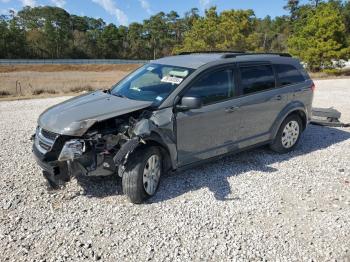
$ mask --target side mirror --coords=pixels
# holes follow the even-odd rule
[[[180,111],[184,111],[194,109],[198,109],[202,107],[203,103],[202,99],[199,97],[186,97],[186,96],[181,99],[181,103],[176,106],[177,110]]]

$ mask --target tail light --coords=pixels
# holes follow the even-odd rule
[[[313,81],[311,87],[312,92],[314,92],[316,88],[315,84],[314,83]]]

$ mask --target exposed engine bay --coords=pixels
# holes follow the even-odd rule
[[[94,123],[82,137],[65,136],[54,134],[39,127],[37,129],[36,135],[33,137],[35,141],[34,146],[45,154],[49,155],[54,154],[52,158],[46,161],[50,165],[54,166],[53,172],[43,172],[45,176],[53,188],[58,187],[68,181],[73,176],[81,175],[92,176],[107,176],[115,174],[122,176],[125,169],[125,165],[129,155],[133,152],[136,147],[141,146],[147,143],[146,141],[151,135],[152,130],[160,130],[154,121],[151,118],[154,112],[147,110],[141,110],[131,113],[102,121]],[[52,142],[48,143],[50,137]]]
[[[116,167],[119,166],[119,173],[122,173],[122,165],[127,158],[127,155],[133,151],[140,143],[145,143],[142,138],[142,136],[136,136],[134,130],[138,122],[139,121],[132,116],[127,117],[121,117],[112,119],[99,123],[94,126],[86,133],[82,139],[77,139],[69,140],[64,146],[59,156],[58,161],[67,161],[71,175],[75,175],[76,172],[91,176],[105,176],[113,174],[117,172]],[[146,115],[148,119],[151,113],[148,111],[142,111],[144,112],[138,117],[144,119]]]

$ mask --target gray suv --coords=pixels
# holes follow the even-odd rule
[[[154,194],[158,188],[160,179],[165,172],[183,169],[228,154],[267,144],[276,152],[283,153],[291,151],[297,144],[310,119],[313,98],[314,84],[298,60],[287,54],[269,53],[244,53],[228,52],[207,52],[185,53],[152,61],[133,72],[110,89],[86,94],[71,99],[50,108],[40,115],[34,140],[33,151],[38,164],[42,167],[44,176],[52,188],[59,188],[74,175],[97,176],[105,176],[117,174],[122,178],[123,191],[133,203],[140,203]]]

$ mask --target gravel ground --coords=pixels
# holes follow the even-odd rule
[[[315,81],[317,92],[315,93],[314,106],[317,107],[329,107],[333,106],[342,112],[342,120],[347,123],[350,123],[350,79],[348,78],[346,79],[339,79],[333,80],[335,79],[323,80]],[[331,93],[327,91],[331,88]]]
[[[290,154],[278,155],[265,148],[258,149],[225,158],[219,161],[163,178],[158,194],[145,205],[132,205],[121,193],[120,182],[112,178],[96,179],[74,179],[61,191],[47,192],[39,169],[32,159],[30,136],[35,128],[38,115],[49,106],[62,101],[67,98],[53,98],[38,100],[0,102],[0,261],[84,261],[98,260],[105,261],[177,261],[200,260],[221,261],[234,260],[238,261],[259,260],[298,261],[304,260],[323,261],[335,260],[350,262],[350,129],[309,126],[303,135],[300,145]],[[317,81],[316,105],[333,106],[342,111],[345,119],[349,119],[350,80],[340,82]]]

